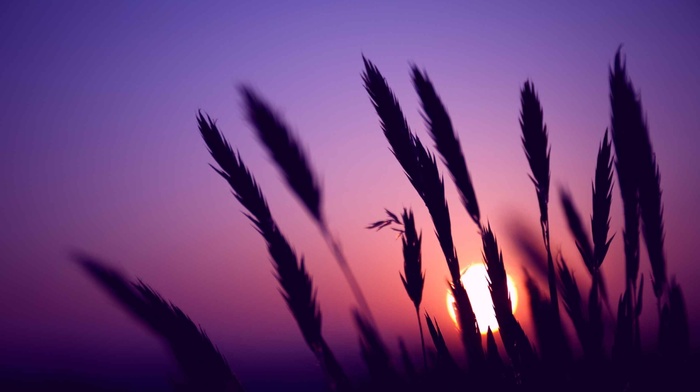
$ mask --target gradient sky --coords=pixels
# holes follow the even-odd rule
[[[608,70],[616,49],[622,43],[631,77],[641,95],[661,173],[669,275],[675,276],[685,292],[692,332],[700,330],[699,245],[696,226],[700,219],[700,110],[700,31],[698,2],[588,2],[565,6],[557,2],[403,2],[399,5],[368,2],[180,2],[3,1],[0,7],[0,127],[3,136],[0,145],[0,368],[96,375],[147,373],[158,367],[162,379],[172,364],[162,346],[121,310],[80,271],[68,255],[75,248],[104,258],[132,277],[143,279],[202,325],[245,384],[259,383],[263,359],[280,372],[277,378],[290,383],[301,374],[322,384],[322,378],[277,290],[263,242],[240,211],[226,184],[206,165],[212,161],[196,129],[195,114],[201,108],[212,116],[256,176],[283,231],[305,259],[317,285],[327,339],[345,365],[358,364],[359,350],[349,310],[354,305],[347,285],[307,214],[287,190],[243,118],[237,85],[248,83],[281,112],[303,142],[324,185],[326,212],[346,251],[387,343],[395,352],[397,337],[404,336],[412,353],[420,350],[413,312],[397,273],[402,267],[400,243],[389,230],[376,233],[363,228],[383,216],[383,208],[413,207],[424,234],[425,308],[437,318],[455,355],[464,356],[445,307],[447,270],[425,208],[390,153],[361,80],[362,54],[375,62],[395,92],[414,131],[428,142],[408,73],[411,62],[427,70],[450,113],[462,143],[483,215],[490,221],[502,247],[509,272],[520,282],[523,270],[509,234],[517,224],[538,233],[537,203],[519,138],[519,89],[527,78],[533,79],[542,103],[552,146],[552,244],[571,260],[585,286],[586,277],[562,217],[555,192],[562,186],[572,191],[578,206],[588,223],[596,151],[609,121]],[[446,185],[459,257],[463,265],[481,260],[480,241],[449,180]],[[615,186],[611,228],[617,234],[605,265],[613,304],[620,293],[623,271],[619,191]],[[657,321],[652,290],[645,290],[645,344],[655,343]],[[528,309],[521,305],[516,315],[528,329]],[[641,270],[648,278],[650,269],[644,250]],[[691,339],[697,348],[700,338],[696,332]]]

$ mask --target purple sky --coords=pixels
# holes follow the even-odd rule
[[[384,208],[413,207],[424,234],[424,258],[427,272],[424,305],[437,318],[455,354],[463,355],[445,307],[447,268],[437,246],[429,216],[389,151],[361,81],[362,53],[376,63],[393,88],[415,133],[428,142],[408,73],[411,61],[427,70],[449,111],[460,137],[484,216],[490,220],[516,282],[523,274],[508,232],[518,220],[535,233],[538,229],[537,203],[519,138],[519,89],[527,78],[533,79],[542,103],[552,146],[552,241],[554,250],[564,252],[586,281],[554,193],[562,186],[571,190],[587,223],[590,212],[590,188],[598,145],[609,122],[608,69],[618,45],[622,44],[632,79],[641,95],[661,173],[669,275],[676,276],[685,293],[692,331],[700,331],[700,275],[696,224],[700,221],[700,140],[700,77],[700,8],[695,1],[663,3],[638,1],[563,6],[557,2],[471,2],[402,2],[401,6],[358,2],[209,2],[192,6],[191,2],[4,1],[0,7],[0,126],[2,130],[0,186],[0,367],[88,373],[169,364],[164,348],[111,302],[67,257],[72,249],[82,249],[147,282],[203,326],[245,384],[263,358],[274,358],[282,370],[287,362],[323,380],[279,294],[263,242],[241,213],[226,184],[206,165],[212,161],[196,129],[195,114],[200,107],[212,116],[255,174],[281,226],[297,250],[304,254],[318,290],[327,339],[344,363],[355,364],[360,356],[348,309],[354,304],[339,270],[304,210],[287,191],[243,118],[237,84],[249,83],[279,110],[301,138],[323,182],[327,214],[348,255],[388,344],[395,351],[397,337],[404,336],[412,353],[420,349],[413,313],[398,276],[402,263],[399,243],[391,232],[370,232],[363,227],[382,216]],[[458,253],[463,264],[481,261],[480,242],[448,178],[446,183]],[[611,229],[618,233],[604,267],[615,304],[624,272],[619,191],[615,186]],[[645,344],[655,343],[655,299],[649,289],[645,296]],[[522,305],[515,316],[527,323],[528,310]],[[641,271],[648,277],[650,269],[644,250]]]

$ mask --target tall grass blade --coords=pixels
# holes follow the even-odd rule
[[[576,246],[588,270],[592,276],[596,267],[596,263],[594,259],[593,250],[590,239],[585,231],[579,214],[573,202],[571,195],[563,189],[560,189],[560,196],[562,205],[569,228],[575,240]]]
[[[680,287],[673,279],[670,284],[669,297],[668,305],[664,306],[661,313],[660,342],[660,348],[665,356],[676,361],[686,359],[690,351],[690,333],[687,314],[684,297]]]
[[[230,185],[235,197],[248,212],[246,216],[252,221],[257,230],[265,240],[276,272],[276,277],[281,287],[281,293],[298,325],[307,344],[317,358],[329,379],[331,390],[348,390],[350,386],[348,379],[321,334],[321,315],[311,278],[306,269],[303,258],[299,258],[279,229],[273,218],[266,201],[254,178],[238,155],[234,152],[213,121],[199,113],[197,118],[200,132],[213,158],[219,164],[220,169],[214,168]]]
[[[550,367],[556,367],[560,368],[571,360],[571,350],[565,334],[559,320],[555,319],[551,304],[546,296],[542,293],[533,277],[525,270],[525,276],[526,288],[530,301],[530,308],[539,347],[539,352],[544,362]]]
[[[494,305],[495,315],[499,325],[500,335],[507,353],[510,358],[517,373],[525,373],[532,369],[536,360],[530,342],[512,312],[512,306],[507,284],[507,277],[502,254],[499,249],[497,241],[489,224],[482,232],[483,256],[487,271],[491,296]],[[524,374],[524,378],[530,375]]]
[[[631,308],[621,313],[632,316],[631,329],[627,332],[632,338],[633,342],[639,340],[633,336],[639,335],[639,321],[635,314],[635,297],[637,293],[637,280],[639,269],[639,221],[640,217],[639,194],[639,135],[643,133],[645,127],[641,106],[637,100],[636,94],[627,76],[625,67],[621,60],[621,52],[618,48],[613,66],[609,72],[610,97],[611,109],[611,130],[616,159],[615,164],[620,192],[623,204],[624,224],[623,237],[625,257],[626,282],[628,297],[623,303]],[[618,351],[628,345],[620,343]],[[632,351],[637,351],[637,347],[632,347]],[[625,335],[621,332],[617,336]],[[627,356],[632,355],[631,351]]]
[[[366,319],[363,316],[360,312],[354,311],[353,314],[355,323],[360,333],[360,346],[363,359],[369,370],[370,376],[378,389],[395,387],[398,380],[397,374],[391,362],[390,356],[387,349],[374,326]]]
[[[600,275],[597,274],[593,276],[591,289],[589,293],[588,308],[588,317],[587,326],[589,337],[590,357],[593,361],[593,364],[600,364],[604,358],[603,344],[604,334],[604,328],[602,316],[602,303],[600,297],[601,290],[598,288],[601,284],[599,277]]]
[[[439,367],[451,369],[456,369],[457,365],[449,351],[437,321],[433,321],[427,312],[425,314],[426,323],[434,345],[437,352],[437,366]]]
[[[650,144],[647,144],[642,159],[642,166],[640,176],[639,198],[642,223],[642,230],[652,269],[652,283],[655,294],[659,299],[668,287],[667,270],[664,243],[665,234],[664,232],[663,207],[661,199],[662,193],[658,166]]]
[[[459,140],[446,109],[436,91],[426,72],[421,72],[414,64],[412,67],[413,84],[421,100],[423,112],[423,116],[436,148],[440,154],[459,192],[462,203],[477,227],[481,230],[481,218],[478,203]]]
[[[488,364],[493,368],[499,369],[503,367],[503,362],[500,356],[493,332],[490,327],[488,327],[487,334],[487,342],[486,359]]]
[[[377,221],[367,226],[367,229],[375,229],[379,230],[393,224],[397,225],[402,228],[391,228],[399,232],[402,239],[402,249],[404,264],[404,271],[400,276],[405,289],[414,306],[420,333],[423,355],[424,367],[427,367],[427,360],[422,325],[420,317],[420,306],[422,299],[425,278],[425,274],[422,270],[422,265],[421,248],[422,236],[416,229],[414,216],[411,210],[404,208],[400,218],[387,209],[385,210],[389,219]]]
[[[404,229],[402,235],[402,239],[404,263],[404,275],[400,275],[407,293],[414,305],[421,339],[421,343],[423,355],[424,367],[427,367],[427,362],[422,324],[420,317],[420,306],[422,299],[425,278],[425,274],[422,270],[421,247],[421,235],[416,230],[414,217],[412,211],[404,209],[401,215]]]
[[[560,195],[561,201],[569,228],[575,240],[576,246],[584,262],[584,263],[594,282],[593,287],[600,291],[600,295],[596,294],[596,298],[600,299],[601,295],[609,309],[607,293],[607,288],[603,276],[600,272],[598,263],[595,257],[593,247],[587,233],[584,229],[580,216],[571,196],[567,191],[560,189]],[[595,303],[599,305],[603,302],[596,301]]]
[[[264,100],[259,97],[253,90],[247,87],[241,87],[241,93],[244,98],[248,120],[255,129],[259,139],[266,148],[280,170],[284,175],[286,182],[312,216],[340,267],[360,307],[368,320],[373,321],[371,311],[359,284],[352,271],[338,239],[331,234],[326,220],[323,214],[321,190],[307,157],[296,138],[292,133],[289,128]]]
[[[388,84],[375,65],[363,57],[365,68],[362,76],[366,90],[379,117],[383,132],[391,147],[392,152],[402,167],[409,180],[425,203],[433,221],[437,238],[446,260],[452,281],[451,286],[455,300],[463,341],[470,363],[476,367],[483,365],[483,351],[480,334],[469,298],[460,280],[460,268],[452,237],[449,211],[445,197],[444,184],[440,175],[434,158],[426,149],[417,137],[410,130],[400,107]]]
[[[620,298],[618,304],[617,316],[614,335],[614,341],[612,351],[613,360],[618,368],[621,369],[624,374],[628,374],[633,369],[632,362],[636,356],[635,349],[636,345],[634,341],[635,337],[633,333],[635,315],[631,312],[632,308],[631,303],[631,287],[628,287]]]
[[[401,217],[404,229],[402,235],[402,239],[404,263],[404,274],[400,274],[401,279],[408,295],[418,312],[422,299],[425,276],[425,274],[422,270],[421,249],[421,235],[416,231],[415,220],[412,211],[404,209]]]
[[[562,298],[565,308],[573,324],[580,342],[585,354],[588,355],[590,349],[589,340],[589,333],[587,323],[587,318],[584,311],[585,306],[573,272],[569,268],[563,257],[559,257],[559,279]]]
[[[593,249],[595,263],[598,268],[602,265],[614,235],[608,238],[610,222],[610,211],[612,198],[613,178],[613,166],[611,146],[611,142],[608,138],[608,131],[606,130],[598,152],[595,173],[595,177],[592,187],[592,209],[591,226],[593,241]]]
[[[520,123],[522,134],[522,141],[524,149],[531,171],[530,177],[535,187],[540,211],[540,222],[543,239],[547,251],[548,263],[548,278],[550,298],[555,313],[555,317],[559,318],[559,313],[555,271],[551,251],[549,229],[548,208],[550,177],[550,148],[548,144],[548,137],[547,128],[544,122],[542,108],[532,82],[527,80],[521,90],[521,104]]]
[[[635,137],[643,126],[643,120],[640,106],[636,103],[636,96],[626,77],[626,73],[621,62],[619,49],[615,59],[614,67],[610,71],[610,88],[612,139],[615,147],[616,159],[615,163],[619,186],[623,203],[625,230],[623,234],[625,243],[626,273],[628,282],[636,283],[639,266],[639,205],[637,164],[639,160]]]
[[[487,376],[484,378],[489,390],[513,390],[512,381],[514,381],[505,377],[511,375],[500,356],[494,335],[490,327],[487,330],[486,356]]]
[[[407,376],[411,379],[416,378],[417,372],[406,347],[404,340],[401,338],[399,338],[399,347],[401,358],[402,363]]]
[[[658,169],[641,103],[627,74],[626,66],[618,48],[613,69],[610,76],[611,94],[611,103],[613,111],[613,138],[618,159],[618,181],[622,190],[624,179],[626,188],[636,187],[636,189],[625,189],[626,193],[638,192],[638,205],[643,225],[642,229],[652,269],[654,293],[659,300],[667,285],[666,263],[663,245],[664,241],[663,211]]]
[[[94,281],[133,316],[143,323],[155,334],[166,343],[177,361],[184,375],[184,384],[179,386],[185,390],[196,391],[243,391],[243,387],[232,373],[226,361],[206,335],[204,331],[176,306],[166,301],[156,292],[141,281],[134,283],[129,281],[118,272],[94,258],[84,255],[76,255],[75,259]]]
[[[266,148],[284,175],[285,180],[312,216],[319,221],[323,221],[321,206],[321,190],[307,157],[302,148],[290,130],[279,116],[273,112],[269,105],[264,101],[251,89],[243,86],[241,90],[245,103],[247,118],[255,129],[257,137]]]

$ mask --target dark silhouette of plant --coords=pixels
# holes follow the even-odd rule
[[[421,341],[423,355],[424,367],[427,368],[427,360],[422,325],[420,317],[420,306],[422,299],[425,278],[425,274],[422,270],[421,247],[421,235],[416,230],[415,222],[413,212],[404,208],[400,218],[388,210],[385,210],[389,219],[374,222],[366,228],[380,230],[388,225],[395,224],[403,227],[403,229],[393,228],[393,230],[398,231],[402,239],[402,244],[404,264],[404,274],[399,273],[405,289],[415,308]]]
[[[593,185],[590,235],[570,194],[562,189],[560,197],[569,228],[592,283],[587,296],[579,286],[574,273],[560,253],[556,267],[551,253],[549,216],[550,148],[541,105],[532,82],[527,80],[520,91],[520,126],[522,141],[537,195],[542,239],[546,253],[523,232],[516,233],[516,244],[526,256],[525,280],[537,342],[533,347],[512,310],[503,255],[490,224],[484,225],[460,141],[446,109],[426,72],[411,65],[411,75],[429,134],[460,195],[461,202],[479,230],[491,297],[499,327],[497,335],[488,327],[485,350],[472,306],[461,279],[445,188],[434,156],[410,129],[397,100],[376,66],[364,57],[363,82],[395,158],[428,209],[451,278],[449,283],[469,367],[464,371],[451,354],[437,322],[425,312],[425,321],[435,349],[426,350],[420,314],[425,280],[421,254],[422,238],[410,208],[397,215],[386,209],[388,218],[368,225],[371,230],[392,226],[402,239],[403,269],[400,277],[417,315],[424,362],[422,372],[415,368],[402,339],[398,340],[405,376],[397,370],[337,239],[331,235],[323,211],[321,187],[300,142],[270,106],[248,87],[241,87],[247,118],[293,192],[312,217],[350,285],[360,308],[352,311],[359,334],[359,347],[370,374],[369,381],[351,384],[321,333],[321,314],[311,276],[279,228],[254,177],[209,117],[198,113],[199,131],[218,167],[212,166],[229,184],[246,215],[266,242],[281,292],[305,340],[327,376],[329,389],[342,391],[359,390],[465,390],[560,391],[679,389],[692,378],[699,359],[691,357],[689,326],[681,287],[668,275],[664,247],[664,230],[659,171],[641,106],[618,50],[610,73],[611,141],[606,131],[598,150]],[[177,308],[141,282],[131,283],[115,271],[88,256],[77,256],[78,262],[96,282],[168,344],[183,371],[185,390],[234,391],[243,389],[205,333]],[[613,181],[613,159],[623,203],[624,223],[625,289],[618,302],[616,316],[611,313],[602,267],[614,235],[609,237]],[[642,353],[639,330],[644,280],[639,276],[639,220],[650,262],[660,322],[658,355]],[[568,315],[583,352],[582,360],[574,357],[562,323]],[[611,362],[605,346],[604,304],[615,319]],[[500,338],[508,358],[500,358],[496,335]],[[539,281],[547,281],[549,296],[539,287]],[[559,296],[567,313],[559,315]]]
[[[535,356],[528,339],[512,312],[512,305],[508,290],[506,273],[502,255],[499,249],[498,244],[489,224],[482,232],[483,256],[489,279],[489,287],[503,343],[516,371],[516,377],[531,377],[530,373],[535,363]]]
[[[484,357],[479,330],[469,298],[460,280],[460,268],[452,237],[449,211],[444,192],[444,185],[437,168],[434,157],[427,151],[417,136],[411,132],[395,97],[384,78],[375,65],[363,57],[365,69],[363,79],[366,90],[380,119],[382,129],[394,155],[411,183],[425,203],[433,222],[438,240],[446,260],[451,278],[451,284],[464,345],[471,365],[477,369],[482,366]]]
[[[343,252],[340,243],[331,233],[323,213],[321,191],[309,162],[299,143],[289,129],[267,104],[248,87],[242,87],[241,92],[245,102],[248,120],[256,131],[258,138],[267,149],[279,169],[283,174],[288,185],[313,217],[327,244],[332,251],[359,305],[368,321],[373,322],[373,318],[370,308]]]
[[[396,389],[399,381],[398,376],[392,364],[390,355],[378,332],[374,327],[372,323],[368,322],[359,312],[353,311],[354,320],[360,332],[360,347],[362,356],[368,368],[373,385],[373,387],[379,390]]]
[[[610,222],[610,211],[612,199],[613,178],[613,167],[611,151],[611,143],[608,138],[608,131],[606,130],[598,152],[596,163],[595,176],[592,186],[592,207],[591,228],[593,236],[593,260],[597,268],[600,268],[615,235],[608,238],[608,234]]]
[[[446,373],[449,373],[457,371],[457,366],[452,356],[449,351],[439,326],[436,320],[432,320],[427,312],[425,316],[427,326],[437,353],[437,362],[436,366],[441,369]]]
[[[481,217],[476,196],[461,147],[459,139],[453,128],[451,120],[445,108],[435,90],[426,72],[422,72],[413,64],[412,69],[413,84],[421,100],[423,116],[436,148],[440,154],[444,163],[448,169],[459,192],[463,205],[476,225],[481,231]]]
[[[543,119],[543,111],[532,82],[526,81],[521,91],[521,106],[520,123],[522,134],[522,141],[526,156],[532,173],[530,177],[535,186],[540,212],[540,222],[543,239],[547,253],[548,278],[550,298],[555,318],[559,318],[558,301],[556,287],[556,278],[550,243],[548,207],[550,175],[550,148],[548,144],[548,137],[547,128]]]
[[[156,292],[141,281],[131,282],[114,269],[107,267],[105,263],[86,255],[79,254],[74,256],[78,263],[93,280],[126,310],[166,343],[180,366],[184,379],[181,384],[176,386],[179,391],[243,391],[242,386],[232,372],[222,355],[214,346],[201,328],[196,325],[176,306],[166,301]]]
[[[585,333],[588,339],[587,346],[589,359],[594,361],[603,355],[603,327],[601,294],[607,302],[607,289],[600,273],[598,262],[595,259],[593,248],[581,222],[580,216],[574,204],[571,196],[568,192],[561,190],[560,194],[563,207],[570,230],[575,239],[576,245],[592,280],[592,284],[589,296],[588,309],[588,314]]]
[[[321,334],[321,314],[311,279],[305,267],[303,258],[298,259],[295,253],[273,219],[266,201],[254,178],[244,164],[239,155],[234,152],[213,121],[200,113],[197,118],[201,135],[220,169],[213,167],[230,185],[236,198],[248,211],[247,216],[267,243],[268,250],[277,273],[277,278],[282,290],[282,294],[303,335],[307,344],[328,376],[330,388],[334,390],[348,390],[350,387],[348,379]]]
[[[535,329],[540,354],[545,367],[555,372],[564,368],[571,361],[571,350],[563,329],[561,323],[553,317],[551,303],[538,286],[535,279],[525,269],[525,288],[528,294],[530,301],[530,310]]]
[[[615,149],[617,177],[623,204],[624,222],[623,239],[626,265],[626,292],[621,304],[629,308],[618,313],[631,318],[631,329],[618,335],[632,337],[629,345],[623,346],[617,344],[619,354],[625,357],[635,356],[639,349],[639,328],[636,303],[635,298],[637,294],[637,278],[639,270],[639,184],[638,164],[639,160],[639,135],[645,132],[645,128],[641,107],[631,84],[627,79],[626,72],[620,58],[619,48],[615,58],[614,66],[610,71],[609,81],[610,85],[611,123],[612,138]]]

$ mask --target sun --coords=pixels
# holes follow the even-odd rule
[[[480,263],[475,263],[468,267],[461,275],[461,282],[465,287],[473,308],[481,334],[486,334],[489,326],[493,332],[498,331],[498,325],[495,314],[488,284],[488,276],[484,264]],[[518,301],[517,291],[513,280],[510,275],[507,275],[507,285],[512,307],[512,311],[515,312]],[[458,326],[454,305],[455,301],[451,291],[448,288],[447,299],[447,305],[449,314],[454,322]]]

